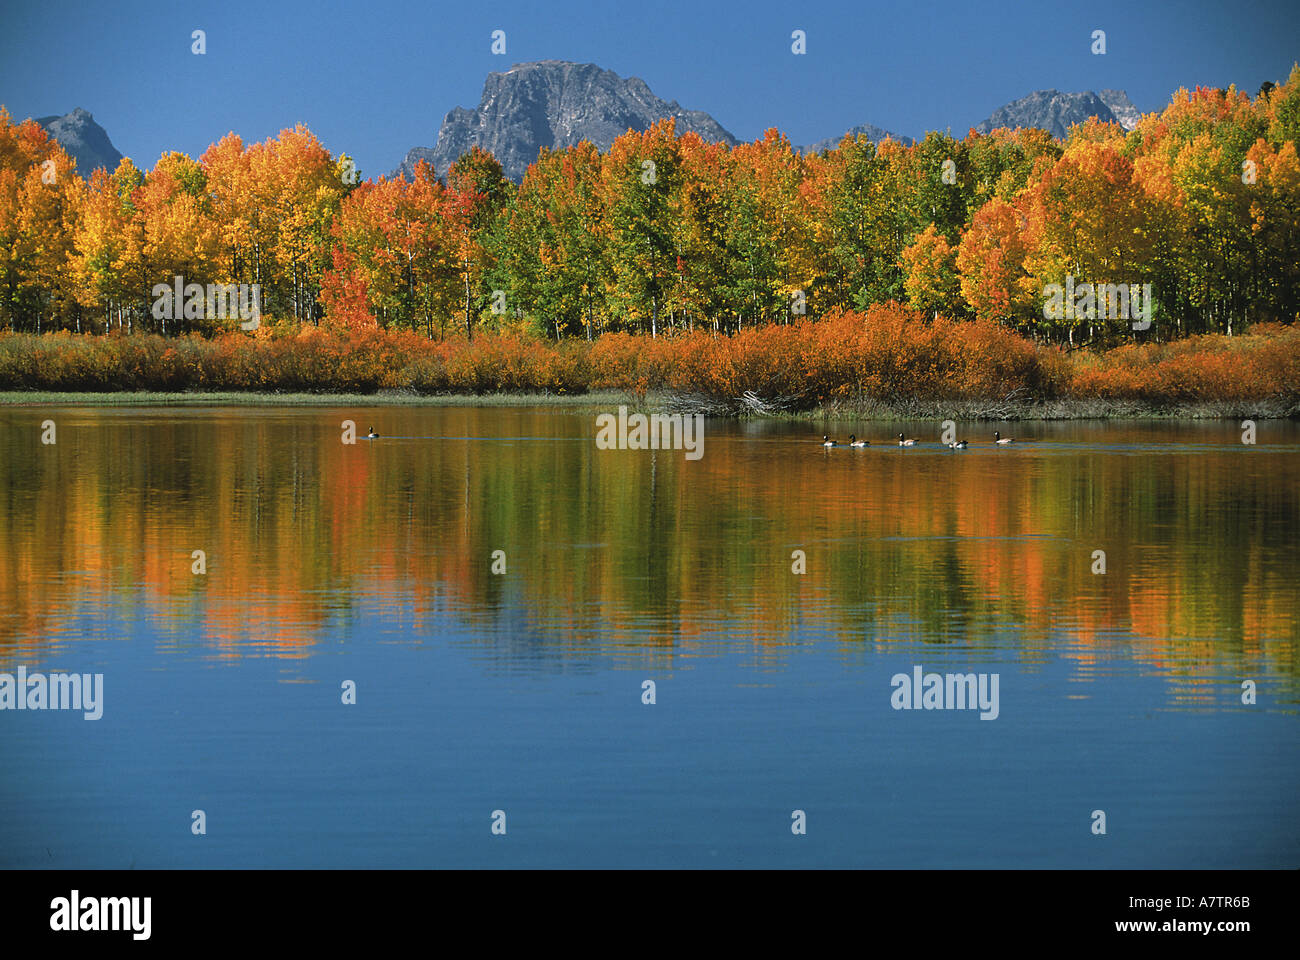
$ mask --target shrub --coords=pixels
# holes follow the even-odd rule
[[[1300,332],[1288,326],[1261,326],[1237,337],[1198,336],[1167,344],[1127,344],[1103,353],[1043,347],[990,322],[933,319],[893,302],[860,312],[840,310],[820,320],[751,328],[722,337],[703,330],[652,338],[616,332],[596,340],[555,343],[517,331],[432,342],[416,333],[265,325],[253,337],[233,332],[211,338],[192,335],[170,338],[154,335],[0,334],[0,389],[72,391],[203,390],[366,393],[399,387],[423,394],[513,392],[579,393],[591,389],[669,389],[692,392],[729,404],[749,390],[764,398],[795,397],[806,406],[855,398],[880,401],[1087,398],[1138,401],[1153,405],[1203,401],[1300,400]]]

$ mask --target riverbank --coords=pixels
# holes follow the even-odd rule
[[[1148,405],[1137,401],[1080,398],[1033,402],[1001,401],[912,402],[899,404],[884,404],[871,401],[837,404],[794,415],[792,419],[832,421],[842,420],[905,421],[952,419],[957,422],[1002,421],[1139,420],[1280,419],[1300,419],[1300,403],[1274,398],[1252,401],[1208,401]]]
[[[422,395],[406,391],[380,391],[373,393],[293,393],[230,391],[195,391],[177,392],[155,391],[103,392],[0,391],[0,406],[264,406],[269,407],[402,406],[449,407],[604,407],[637,403],[636,398],[619,391],[601,391],[585,394],[568,395],[545,393],[492,393],[481,395]]]
[[[407,332],[272,326],[254,336],[18,334],[0,333],[0,391],[11,391],[9,402],[306,405],[354,404],[496,406],[629,406],[732,417],[785,416],[801,419],[1093,419],[1147,417],[1279,417],[1300,415],[1300,328],[1265,324],[1233,336],[1199,336],[1164,342],[1127,342],[1109,349],[1064,351],[995,324],[930,318],[892,303],[797,323],[755,327],[724,336],[702,330],[655,337],[615,333],[586,341],[548,341],[517,332],[435,341]]]
[[[855,421],[902,422],[951,419],[957,422],[1004,421],[1275,419],[1300,419],[1300,404],[1275,398],[1252,401],[1222,401],[1149,405],[1130,400],[1062,399],[1047,401],[987,400],[882,402],[868,399],[841,401],[804,410],[786,410],[757,413],[740,404],[726,409],[666,391],[650,391],[642,397],[627,392],[613,390],[571,395],[531,392],[509,393],[422,395],[406,391],[381,391],[369,394],[212,391],[166,392],[158,391],[98,392],[0,391],[0,407],[94,406],[99,407],[188,407],[233,406],[266,407],[458,407],[588,409],[609,410],[622,406],[640,412],[701,412],[711,416],[827,423]]]

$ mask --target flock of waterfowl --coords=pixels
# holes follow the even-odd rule
[[[864,448],[870,445],[870,441],[857,439],[854,434],[850,434],[847,446],[854,448]],[[909,438],[900,432],[897,436],[897,446],[906,447],[914,446],[918,441],[914,438]],[[1015,438],[1002,438],[999,432],[995,431],[993,437],[993,443],[997,445],[1006,445],[1015,442]],[[966,449],[970,442],[963,439],[948,443],[945,446],[955,450]],[[842,446],[839,442],[824,434],[822,446],[828,448]],[[379,439],[372,425],[368,430],[367,439]]]
[[[907,437],[902,433],[898,433],[896,442],[898,447],[910,447],[916,445],[918,441],[914,438]],[[854,448],[864,448],[871,445],[870,441],[857,439],[854,434],[850,434],[847,446]],[[993,435],[993,445],[1006,445],[1016,442],[1015,438],[1003,438],[997,430]],[[947,443],[948,448],[956,450],[966,449],[969,445],[969,440],[962,439]],[[824,434],[822,446],[828,448],[846,446]]]

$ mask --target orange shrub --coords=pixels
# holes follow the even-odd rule
[[[551,392],[578,393],[591,389],[690,391],[729,403],[749,390],[766,399],[791,396],[807,406],[844,399],[933,400],[1047,399],[1060,396],[1140,401],[1151,404],[1276,398],[1300,400],[1300,332],[1288,326],[1260,327],[1237,337],[1199,336],[1168,344],[1128,344],[1101,354],[1040,346],[993,323],[935,319],[891,302],[862,312],[838,311],[820,320],[750,328],[724,337],[703,331],[652,338],[616,332],[596,340],[555,343],[516,332],[480,333],[471,343],[460,337],[435,343],[413,332],[267,325],[255,335],[227,334],[208,339],[199,336],[32,334],[0,333],[0,389],[87,390],[204,390],[367,393],[388,387],[421,393]]]
[[[1194,336],[1168,344],[1128,344],[1102,354],[1080,356],[1073,374],[1071,391],[1074,396],[1138,400],[1154,404],[1204,401],[1244,401],[1277,398],[1292,402],[1300,398],[1300,333],[1293,328],[1272,325],[1256,327],[1247,334],[1230,337],[1219,335]]]
[[[1018,391],[1033,396],[1054,396],[1066,380],[1060,356],[991,323],[949,321],[943,318],[930,322],[920,313],[894,303],[872,306],[865,314],[838,310],[823,320],[753,328],[722,339],[699,333],[673,341],[678,354],[667,385],[697,391],[719,399],[733,399],[749,389],[762,397],[799,396],[812,403],[860,397],[889,401],[904,399],[1001,398]]]

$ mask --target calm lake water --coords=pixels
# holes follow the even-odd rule
[[[1253,447],[1234,423],[964,425],[973,447],[956,453],[937,444],[938,425],[707,423],[702,459],[675,451],[597,450],[595,410],[358,408],[0,408],[0,671],[102,673],[102,718],[55,710],[0,710],[0,865],[26,867],[433,867],[437,866],[1300,867],[1300,536],[1300,426],[1262,421]],[[998,675],[997,718],[969,709],[893,709],[894,676],[924,672]],[[870,450],[821,449],[825,430],[871,438]],[[341,443],[344,418],[384,439]],[[886,443],[901,427],[926,442],[906,450]],[[994,427],[1034,441],[992,447]],[[206,835],[191,832],[193,810],[205,811]],[[56,422],[56,444],[40,441],[45,419]],[[506,835],[492,834],[494,811],[505,812]],[[655,704],[643,703],[643,681],[655,681]]]

